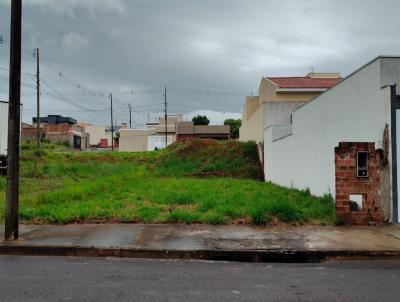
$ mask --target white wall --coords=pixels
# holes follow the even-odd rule
[[[7,153],[7,147],[8,127],[8,103],[0,102],[0,155],[6,155]]]
[[[271,125],[283,125],[291,123],[291,113],[301,106],[308,102],[292,101],[274,101],[272,102],[264,102],[263,105],[264,109],[263,130]]]
[[[240,131],[239,138],[240,141],[249,141],[262,142],[263,140],[263,106],[261,105],[253,114],[250,118],[246,120],[242,120],[242,124],[239,131]]]
[[[153,151],[157,148],[158,149],[163,149],[166,147],[165,144],[165,139],[166,141],[165,135],[151,135],[149,136],[148,137],[148,146],[147,151]],[[176,136],[177,135],[168,135],[167,138],[167,146],[171,145],[175,140]]]
[[[293,134],[281,139],[273,141],[274,125],[264,129],[265,151],[265,172],[266,180],[288,187],[294,187],[300,189],[309,188],[313,194],[320,195],[328,193],[335,194],[335,180],[334,149],[341,141],[354,142],[375,142],[378,149],[382,146],[383,131],[386,124],[390,125],[390,87],[381,89],[382,81],[381,73],[388,74],[380,67],[396,63],[400,66],[400,59],[377,59],[342,82],[338,85],[292,113],[292,128]],[[391,78],[399,80],[400,68],[396,72],[392,72]]]
[[[120,129],[119,147],[119,151],[124,152],[140,152],[147,151],[148,147],[148,139],[149,135],[155,135],[155,131],[154,127],[149,129]]]
[[[103,139],[107,139],[108,141],[108,146],[111,146],[111,133],[107,132],[106,129],[108,129],[104,126],[89,125],[85,127],[85,132],[89,134],[89,144],[92,145],[99,145],[102,138]]]

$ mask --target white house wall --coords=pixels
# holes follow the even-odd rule
[[[263,140],[263,116],[264,110],[262,104],[253,114],[249,119],[245,120],[240,128],[240,141],[250,141],[250,140],[258,142],[262,142]]]
[[[342,141],[355,142],[375,142],[378,149],[382,146],[383,131],[386,124],[390,125],[390,87],[382,89],[381,64],[385,67],[389,62],[384,59],[377,59],[348,78],[335,87],[300,108],[292,114],[292,128],[293,134],[276,140],[276,135],[273,139],[274,126],[267,127],[264,132],[265,152],[265,172],[266,180],[285,186],[301,189],[309,188],[313,194],[320,195],[328,193],[335,194],[335,179],[334,148]],[[382,69],[386,81],[399,79],[399,69],[395,72],[391,71],[392,76],[386,76],[386,70]],[[400,67],[400,59],[387,59],[391,62],[395,61]]]
[[[103,139],[107,139],[109,147],[111,144],[111,133],[106,132],[106,127],[102,126],[88,125],[90,126],[86,126],[85,131],[85,132],[89,134],[89,144],[92,145],[99,145],[102,138]]]
[[[0,155],[6,155],[7,153],[7,147],[8,127],[8,103],[2,102],[0,100]]]
[[[272,101],[270,102],[265,102],[262,104],[264,108],[263,129],[264,129],[272,125],[283,125],[291,123],[291,113],[298,108],[308,102],[294,101]]]

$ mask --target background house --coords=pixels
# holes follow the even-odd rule
[[[225,140],[230,139],[230,125],[196,125],[192,122],[178,122],[177,125],[177,130],[176,134],[177,140],[181,142],[184,141],[188,141],[196,139],[210,139]]]
[[[250,96],[246,97],[245,103],[242,116],[242,124],[240,131],[239,140],[244,141],[253,140],[259,142],[263,142],[263,132],[265,128],[272,124],[277,125],[282,124],[286,124],[290,122],[290,113],[305,103],[309,101],[328,89],[334,86],[341,81],[340,74],[336,73],[310,73],[303,77],[263,77],[260,83],[258,96]]]
[[[88,124],[86,123],[79,123],[79,126],[81,126],[85,132],[89,135],[89,143],[90,147],[97,147],[106,148],[110,146],[111,146],[111,133],[106,126]]]
[[[128,152],[139,152],[148,151],[148,137],[156,133],[154,128],[149,129],[122,129],[119,131],[120,135],[119,140],[119,151]]]
[[[309,188],[312,194],[320,195],[331,194],[336,198],[337,211],[345,220],[357,223],[379,222],[385,220],[399,221],[399,208],[400,179],[397,175],[400,162],[400,148],[396,146],[400,138],[400,99],[397,95],[399,91],[400,75],[400,57],[378,57],[353,73],[337,85],[291,113],[291,122],[284,125],[270,125],[264,130],[265,160],[265,179],[281,185],[301,189]],[[352,201],[355,207],[350,207]]]
[[[119,142],[119,151],[130,152],[152,151],[156,149],[162,149],[176,141],[176,124],[184,120],[182,115],[171,115],[167,117],[167,124],[165,121],[165,117],[163,116],[159,118],[159,122],[155,123],[148,123],[147,128],[139,129],[122,129],[119,131],[120,135]],[[166,142],[166,136],[167,138],[167,145]]]
[[[177,124],[183,121],[183,115],[179,114],[180,115],[173,115],[167,116],[167,124],[165,121],[165,116],[160,116],[158,124],[150,124],[146,125],[151,129],[155,129],[155,133],[152,133],[148,138],[148,151],[152,151],[156,149],[162,149],[176,141],[176,130]],[[164,134],[167,133],[167,135]]]
[[[50,115],[46,117],[40,117],[40,126],[43,130],[44,135],[45,139],[52,143],[63,143],[68,144],[75,149],[87,149],[89,146],[89,135],[85,133],[83,128],[77,125],[77,121],[75,119],[68,117],[64,117],[60,115]],[[37,119],[35,116],[33,119],[33,127],[36,127]]]

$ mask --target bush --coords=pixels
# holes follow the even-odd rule
[[[219,225],[226,224],[226,220],[225,217],[217,213],[213,212],[209,213],[205,216],[205,218],[206,222],[213,225]]]
[[[264,225],[268,222],[269,218],[267,217],[267,213],[266,209],[264,205],[256,205],[252,210],[250,215],[252,223],[256,225]]]
[[[35,146],[31,141],[27,140],[25,141],[23,141],[21,145],[21,150],[25,151],[28,150],[32,150],[36,148],[36,144]]]
[[[170,222],[174,222],[185,223],[190,224],[194,222],[199,221],[199,214],[185,210],[180,209],[176,209],[171,211],[168,221]]]
[[[147,223],[152,222],[153,222],[160,212],[160,209],[154,207],[144,206],[139,209],[139,217],[142,221]]]
[[[243,155],[247,158],[253,159],[259,161],[258,151],[257,144],[253,141],[243,142]]]
[[[271,208],[269,211],[270,214],[277,217],[281,220],[285,222],[296,221],[302,222],[304,219],[303,215],[301,215],[301,212],[297,209],[295,205],[289,202],[273,202]]]
[[[6,187],[6,177],[0,175],[0,191],[5,191]]]
[[[48,152],[45,150],[41,148],[39,149],[34,149],[32,153],[33,153],[34,156],[39,157],[44,157],[48,155]]]

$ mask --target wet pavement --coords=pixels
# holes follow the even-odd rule
[[[160,225],[140,224],[90,224],[86,225],[68,225],[64,226],[46,225],[42,226],[30,225],[20,225],[20,239],[16,241],[0,241],[0,253],[6,253],[15,250],[19,247],[24,247],[29,254],[29,248],[45,247],[49,249],[55,247],[74,248],[97,249],[112,249],[157,251],[168,252],[176,251],[187,252],[210,251],[242,252],[251,251],[304,251],[308,252],[323,251],[394,252],[400,255],[400,226],[370,227],[334,227],[312,226],[290,227],[261,227],[243,226],[177,225],[164,224]],[[0,237],[4,238],[4,227],[0,228]]]
[[[332,261],[321,263],[292,264],[270,263],[251,263],[138,259],[112,258],[9,256],[0,256],[0,300],[9,302],[32,301],[38,302],[57,301],[131,301],[150,302],[181,301],[189,302],[218,301],[240,302],[259,301],[330,301],[334,302],[353,301],[399,301],[400,291],[400,261]]]

